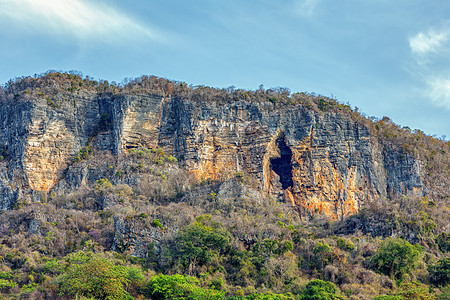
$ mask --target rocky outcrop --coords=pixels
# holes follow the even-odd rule
[[[386,191],[389,196],[394,196],[397,194],[402,194],[406,195],[411,194],[419,196],[423,194],[422,170],[423,168],[420,161],[415,158],[412,154],[401,151],[395,151],[390,145],[386,145],[383,150],[383,158],[384,168],[386,172],[387,180],[387,184]]]
[[[20,197],[33,201],[33,191],[48,192],[56,186],[61,190],[61,180],[78,182],[73,186],[82,185],[87,169],[80,167],[80,177],[75,174],[74,158],[88,151],[87,146],[119,156],[128,149],[140,147],[161,148],[175,155],[183,165],[199,179],[225,179],[241,173],[255,177],[266,192],[292,204],[302,216],[309,217],[315,214],[326,214],[335,220],[357,212],[366,202],[396,194],[423,193],[423,188],[420,162],[414,157],[380,144],[370,133],[369,129],[342,113],[314,111],[299,104],[276,107],[272,102],[255,102],[251,100],[222,103],[211,101],[201,103],[177,97],[171,98],[153,94],[137,95],[100,95],[85,92],[80,94],[62,93],[54,98],[57,103],[41,97],[22,97],[15,102],[4,98],[0,107],[0,144],[7,147],[11,155],[0,178],[0,208],[7,209]],[[70,178],[65,178],[67,169],[71,166]]]

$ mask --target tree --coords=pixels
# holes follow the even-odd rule
[[[439,260],[436,265],[432,265],[428,267],[428,271],[430,274],[432,284],[433,283],[436,285],[444,286],[448,284],[450,284],[450,257],[446,257]]]
[[[197,217],[195,223],[186,227],[180,231],[177,237],[178,248],[176,254],[183,266],[187,267],[192,263],[202,265],[209,263],[214,256],[224,249],[230,240],[229,233],[223,229],[221,224],[213,221],[211,215],[202,215],[204,216]]]
[[[122,299],[133,299],[125,289],[130,281],[128,277],[129,273],[127,269],[123,266],[116,266],[109,260],[99,255],[94,255],[90,258],[81,253],[80,259],[72,259],[68,268],[59,281],[59,291],[60,295],[76,295],[88,297],[93,297],[97,299],[117,300]]]
[[[407,241],[400,238],[387,238],[381,245],[380,247],[370,259],[370,265],[374,271],[387,275],[394,279],[401,281],[404,275],[410,273],[416,267],[422,251],[422,247],[419,245],[412,245]]]
[[[336,295],[337,289],[333,283],[317,279],[311,281],[307,284],[305,289],[302,294],[300,300],[335,300],[344,299],[340,296]]]
[[[145,296],[157,300],[171,299],[175,300],[179,299],[180,300],[223,300],[225,292],[211,289],[206,289],[199,286],[199,280],[194,277],[177,274],[172,276],[166,275],[159,275],[153,276],[147,284],[143,291]]]

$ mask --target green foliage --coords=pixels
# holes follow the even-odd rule
[[[0,279],[9,279],[13,278],[13,276],[12,272],[5,271],[1,271],[0,274]]]
[[[209,263],[215,254],[217,254],[225,248],[230,240],[229,233],[223,229],[221,224],[212,220],[211,215],[202,215],[204,216],[197,217],[195,223],[186,227],[180,231],[177,237],[178,247],[177,256],[182,265],[186,267],[192,262],[194,261],[202,265]]]
[[[80,255],[80,257],[74,257],[66,272],[62,276],[59,281],[59,295],[82,295],[86,297],[92,297],[100,299],[107,299],[112,300],[124,299],[129,296],[125,288],[130,281],[127,268],[115,265],[109,260],[99,255],[92,255],[91,257],[84,255]]]
[[[450,257],[444,257],[446,258],[442,258],[434,265],[428,266],[428,271],[430,275],[431,282],[436,285],[439,285],[444,286],[448,284],[450,284]]]
[[[114,186],[113,185],[107,178],[101,178],[103,179],[96,180],[95,185],[94,184],[95,189],[99,190],[99,191],[103,192],[108,189],[109,189]]]
[[[194,277],[180,275],[180,274],[170,276],[168,275],[159,275],[153,276],[143,290],[145,296],[150,297],[153,299],[158,300],[169,299],[178,300],[219,300],[224,299],[225,292],[212,289],[206,289],[201,287],[198,279]]]
[[[440,291],[442,293],[438,295],[437,300],[449,300],[450,298],[450,285],[445,286],[447,287],[442,287]]]
[[[92,150],[91,146],[88,145],[80,150],[77,154],[74,159],[74,162],[80,162],[78,161],[89,159],[90,153],[91,155]]]
[[[141,285],[144,281],[145,278],[140,268],[133,266],[126,268],[127,274],[127,279],[128,279],[130,283],[132,283],[136,285]]]
[[[276,255],[280,255],[293,250],[293,244],[291,241],[283,240],[282,241],[269,239],[265,239],[261,242],[256,243],[253,249],[254,252],[261,255],[267,256]]]
[[[177,162],[177,160],[174,156],[170,155],[167,157],[167,160],[170,162]]]
[[[412,245],[407,241],[400,238],[387,238],[381,245],[380,247],[370,259],[370,264],[373,269],[378,272],[387,275],[396,280],[402,280],[403,276],[410,273],[416,266],[423,250],[420,245]]]
[[[142,212],[139,216],[140,219],[146,219],[148,216],[148,214],[147,214],[143,212],[143,214]]]
[[[42,272],[50,274],[58,274],[62,272],[63,270],[63,268],[60,263],[57,259],[50,259],[43,264],[45,265],[41,268]]]
[[[233,296],[226,299],[230,300],[293,300],[295,299],[293,295],[291,294],[277,294],[269,292],[262,294],[255,294],[239,297],[241,296]]]
[[[21,287],[21,290],[22,294],[29,294],[35,291],[35,290],[37,286],[37,284],[35,283],[29,283],[31,284],[26,284]]]
[[[353,242],[352,241],[341,238],[338,238],[336,242],[337,242],[337,247],[342,250],[345,251],[353,251],[355,248],[355,246]]]
[[[445,232],[443,232],[436,237],[436,242],[438,245],[439,249],[443,252],[449,252],[450,250],[450,234]]]
[[[336,257],[337,257],[330,245],[325,242],[317,242],[313,250],[313,255],[309,261],[304,260],[301,265],[304,269],[311,270],[316,270],[320,271],[327,265],[333,262]]]
[[[153,227],[162,228],[163,226],[160,221],[159,219],[156,219],[152,220],[151,224]]]
[[[320,100],[319,98],[319,109],[323,111],[324,111],[328,110],[330,106],[328,102],[325,100],[321,98]]]
[[[403,283],[400,288],[400,290],[397,294],[397,296],[404,297],[399,299],[416,300],[434,300],[435,296],[434,295],[430,293],[430,289],[426,285],[416,282],[406,282],[408,283]]]
[[[375,300],[404,300],[404,297],[399,295],[381,295],[383,296],[378,296],[373,299]]]
[[[5,279],[0,279],[0,291],[2,291],[7,290],[16,286],[17,286],[17,283],[13,281]]]
[[[340,296],[336,295],[337,289],[333,283],[317,279],[311,281],[307,284],[305,289],[302,294],[300,300],[333,300],[344,299]]]

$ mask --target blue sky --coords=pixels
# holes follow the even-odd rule
[[[155,75],[196,85],[200,84],[218,87],[234,86],[247,89],[257,89],[261,83],[266,88],[279,86],[288,87],[293,92],[309,91],[335,98],[344,103],[348,102],[370,116],[382,117],[387,116],[400,125],[422,130],[431,135],[450,137],[450,1],[444,0],[255,0],[198,0],[194,1],[164,0],[107,1],[69,0],[0,0],[0,83],[5,83],[11,78],[42,73],[50,69],[67,71],[77,70],[95,78],[118,82],[146,74]]]

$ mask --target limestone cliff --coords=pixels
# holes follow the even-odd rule
[[[223,179],[243,174],[252,176],[258,179],[263,190],[284,201],[290,202],[302,216],[309,217],[315,214],[325,214],[335,219],[355,213],[367,202],[393,195],[413,193],[421,196],[424,188],[420,161],[414,156],[380,143],[367,127],[344,113],[313,110],[302,104],[279,106],[272,102],[258,102],[250,98],[225,102],[193,100],[179,95],[170,96],[166,93],[108,94],[82,90],[81,92],[56,92],[50,99],[35,92],[12,95],[7,93],[0,99],[0,146],[7,150],[8,155],[0,164],[0,209],[8,209],[19,199],[30,201],[39,201],[39,195],[50,192],[66,175],[66,171],[76,158],[92,148],[118,155],[129,149],[141,147],[154,148],[158,147],[174,154],[185,168],[194,174],[197,179]]]

